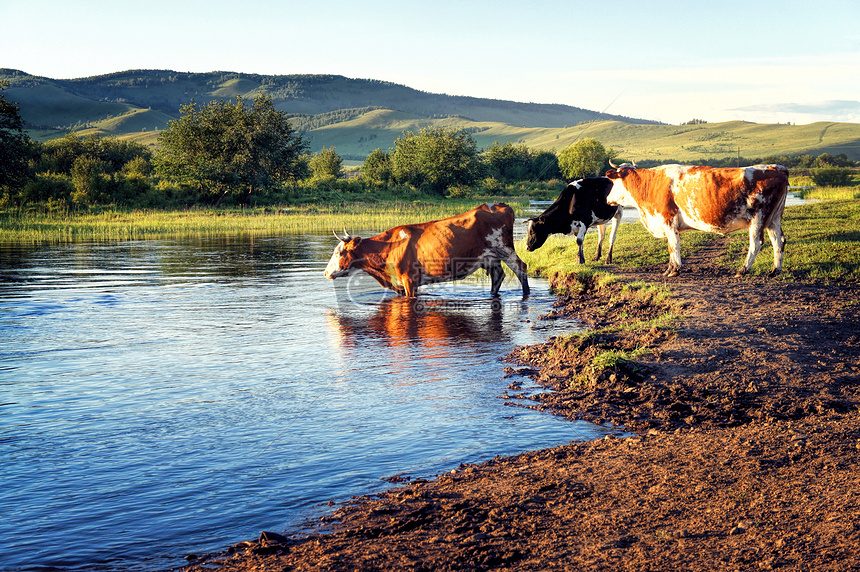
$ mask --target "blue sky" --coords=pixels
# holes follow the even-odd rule
[[[659,2],[633,1],[419,1],[248,0],[240,1],[0,0],[0,66],[52,78],[76,78],[132,69],[168,69],[187,72],[230,71],[265,74],[340,74],[348,77],[385,80],[430,92],[530,102],[565,104],[610,113],[677,123],[696,118],[713,122],[741,119],[763,123],[828,120],[860,122],[860,3],[856,0],[824,0],[814,3],[791,0],[725,0],[705,5],[671,0]]]

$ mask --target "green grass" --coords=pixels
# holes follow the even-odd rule
[[[783,223],[783,229],[787,240],[781,280],[799,279],[825,281],[860,281],[860,202],[856,199],[829,200],[787,208]],[[748,240],[743,236],[732,235],[727,254],[729,260],[737,260],[738,266],[746,252]],[[753,272],[767,273],[772,265],[771,249],[768,242],[753,265]]]
[[[110,210],[89,214],[0,212],[0,243],[19,242],[32,243],[43,242],[106,241],[190,236],[243,235],[272,235],[347,229],[352,232],[378,232],[399,225],[438,219],[468,210],[481,200],[446,200],[435,203],[419,201],[398,203],[352,204],[347,207],[314,205],[284,209],[160,211],[128,211]],[[817,202],[786,208],[783,225],[788,240],[781,280],[860,280],[860,204],[857,188],[821,189],[808,195]],[[530,253],[525,251],[524,241],[518,241],[517,250],[533,275],[549,277],[558,272],[563,274],[613,269],[600,262],[577,263],[577,247],[574,237],[552,235],[541,249]],[[653,238],[639,223],[621,225],[614,253],[614,264],[623,269],[653,264],[664,265],[668,262],[666,240]],[[741,266],[748,246],[748,234],[740,231],[729,235],[727,248],[719,263],[732,270]],[[713,240],[716,235],[695,231],[681,234],[682,256],[686,258]],[[767,241],[752,268],[752,274],[766,274],[772,266],[772,249]],[[586,235],[585,250],[587,260],[594,255],[597,233],[593,230]],[[522,209],[522,204],[510,201],[515,210]]]
[[[798,192],[798,196],[803,199],[814,200],[841,200],[860,199],[860,187],[811,187],[813,188],[803,189]]]
[[[804,279],[809,280],[860,281],[860,204],[857,188],[823,189],[809,194],[808,198],[817,198],[816,202],[786,208],[782,226],[788,240],[780,280]],[[592,229],[586,236],[585,247],[586,267],[577,264],[577,247],[574,237],[552,235],[541,249],[531,253],[526,252],[522,241],[517,247],[519,255],[529,266],[530,272],[548,277],[557,272],[568,273],[604,267],[603,262],[588,261],[596,250],[596,232]],[[621,225],[613,256],[614,264],[621,267],[635,267],[652,264],[668,264],[667,240],[653,238],[640,223]],[[717,261],[727,269],[735,270],[741,266],[748,248],[748,235],[744,230],[730,234],[725,254]],[[681,235],[682,257],[686,258],[712,241],[718,235],[690,230]],[[765,274],[771,271],[773,262],[771,244],[766,240],[752,268],[752,274]]]
[[[668,264],[667,244],[665,239],[655,239],[640,223],[630,224],[625,223],[619,228],[618,235],[613,253],[613,265],[629,268],[652,264]],[[575,237],[562,235],[551,235],[539,250],[532,252],[526,252],[523,242],[517,243],[517,253],[529,265],[530,271],[543,276],[550,276],[556,272],[565,274],[579,271],[584,268],[577,263],[578,257]],[[586,236],[584,247],[587,268],[603,267],[608,243],[608,236],[604,243],[603,257],[601,261],[594,262],[590,260],[596,251],[597,237],[596,230],[590,229]],[[693,231],[682,234],[682,256],[687,256],[703,245],[709,243],[709,234]]]
[[[19,242],[25,243],[128,240],[229,235],[254,235],[267,236],[313,232],[328,232],[335,228],[340,233],[345,228],[355,235],[358,231],[377,233],[392,227],[442,218],[465,211],[477,205],[480,201],[447,201],[436,204],[423,202],[352,205],[347,209],[331,206],[312,206],[277,209],[163,211],[130,211],[110,210],[88,214],[58,213],[32,213],[0,212],[0,243]]]

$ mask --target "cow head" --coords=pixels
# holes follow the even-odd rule
[[[353,262],[360,258],[355,251],[362,239],[359,237],[351,237],[344,229],[345,237],[343,238],[339,237],[335,231],[334,236],[339,240],[339,244],[335,248],[332,256],[324,272],[325,277],[332,280],[336,278],[348,275],[352,268]]]
[[[526,246],[526,250],[530,252],[540,248],[546,241],[550,233],[545,222],[539,217],[537,218],[531,218],[526,220],[527,227]]]
[[[608,204],[613,205],[636,206],[636,203],[631,194],[627,189],[624,183],[625,178],[635,172],[636,168],[635,162],[631,163],[623,163],[620,165],[616,165],[611,161],[609,161],[610,166],[614,168],[606,173],[606,177],[612,181],[612,187],[608,194],[606,199]]]

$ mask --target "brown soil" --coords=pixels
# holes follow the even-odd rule
[[[458,468],[431,481],[416,480],[374,497],[358,498],[326,517],[317,533],[288,538],[269,533],[219,554],[194,559],[184,570],[452,570],[860,570],[860,288],[855,284],[827,285],[775,280],[754,276],[738,279],[711,261],[725,250],[718,239],[710,249],[688,259],[680,277],[664,280],[661,267],[621,273],[622,281],[602,288],[566,277],[557,282],[575,294],[562,296],[553,315],[574,317],[600,329],[662,314],[668,307],[661,300],[639,301],[622,291],[622,283],[667,283],[681,317],[668,328],[610,331],[582,338],[556,339],[512,352],[508,393],[517,394],[519,375],[526,375],[556,390],[534,396],[534,406],[567,417],[614,423],[631,431],[630,436],[568,445]],[[635,358],[604,371],[590,371],[589,360],[599,349],[640,350]]]

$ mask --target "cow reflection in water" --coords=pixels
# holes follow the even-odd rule
[[[426,357],[445,358],[449,350],[452,360],[466,347],[473,344],[498,343],[509,342],[509,334],[503,328],[504,309],[497,305],[492,309],[485,299],[477,312],[470,305],[475,301],[465,300],[396,297],[382,302],[371,315],[345,312],[331,312],[327,320],[338,339],[341,349],[364,348],[370,340],[375,344],[393,349],[395,353],[389,355],[391,363],[397,363],[397,349],[419,348],[423,351],[432,350]],[[470,309],[475,313],[469,316]]]

